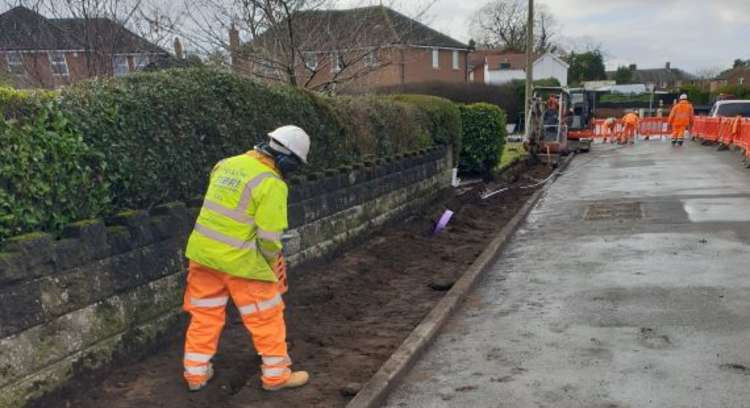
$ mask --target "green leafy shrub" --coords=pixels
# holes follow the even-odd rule
[[[0,89],[0,201],[0,241],[8,237],[38,229],[56,232],[69,222],[100,215],[108,210],[110,202],[107,184],[101,176],[99,165],[102,156],[87,146],[58,106],[53,93],[31,93],[7,89]]]
[[[394,95],[393,100],[409,103],[416,106],[427,115],[428,119],[429,131],[434,141],[439,144],[452,144],[454,151],[454,157],[457,162],[461,149],[461,144],[462,126],[461,113],[457,105],[446,99],[438,97],[423,95]]]
[[[460,108],[463,125],[462,148],[460,157],[459,168],[462,172],[477,174],[489,174],[500,160],[507,134],[505,113],[495,105],[480,103],[469,105],[462,105]]]
[[[435,119],[417,104],[376,97],[332,99],[285,86],[268,87],[232,74],[200,68],[139,73],[122,77],[92,80],[66,88],[60,93],[26,93],[6,90],[0,91],[0,110],[3,114],[0,154],[3,173],[0,177],[0,240],[11,234],[35,230],[57,231],[63,223],[134,208],[147,209],[164,202],[191,199],[204,193],[210,168],[220,159],[247,151],[266,138],[267,133],[280,125],[295,124],[305,129],[312,137],[309,173],[362,160],[366,156],[388,157],[430,146],[445,139],[447,130],[436,124]]]
[[[412,104],[371,96],[367,97],[340,97],[327,99],[336,113],[343,128],[343,135],[338,141],[343,155],[346,151],[353,153],[353,157],[362,158],[368,156],[387,156],[402,152],[410,151],[434,144],[430,133],[431,129],[427,115]]]
[[[750,86],[744,85],[735,84],[731,84],[720,87],[715,94],[718,95],[722,94],[731,95],[737,99],[750,99]]]

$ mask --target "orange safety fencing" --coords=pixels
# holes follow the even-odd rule
[[[739,117],[723,117],[719,118],[709,117],[696,117],[692,131],[694,136],[705,141],[722,143],[729,146],[736,146],[744,150],[747,157],[750,157],[750,119]]]
[[[663,135],[668,134],[667,118],[645,118],[640,120],[637,131],[638,135],[649,136]],[[606,138],[617,137],[624,129],[624,123],[620,120],[616,120],[614,128],[610,131],[605,125],[606,120],[602,119],[598,119],[594,121],[593,132],[593,138]]]

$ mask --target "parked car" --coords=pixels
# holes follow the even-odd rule
[[[709,117],[731,117],[740,116],[750,118],[750,100],[720,100],[715,103],[709,113]]]

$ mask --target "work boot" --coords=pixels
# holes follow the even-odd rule
[[[267,391],[277,391],[288,388],[295,388],[300,387],[304,385],[308,382],[309,378],[309,374],[305,371],[295,371],[297,372],[292,372],[288,380],[284,383],[278,385],[272,386],[267,385],[263,384],[262,388]]]
[[[199,391],[205,387],[207,386],[208,382],[212,379],[214,375],[214,371],[212,366],[213,365],[209,364],[207,378],[204,382],[200,383],[188,383],[188,387],[191,392],[195,392]]]

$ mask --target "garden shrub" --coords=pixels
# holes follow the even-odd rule
[[[459,168],[464,173],[488,175],[500,161],[507,134],[505,113],[495,105],[480,103],[460,106],[463,132],[462,141],[462,148],[460,157]]]
[[[429,131],[434,141],[439,144],[452,144],[454,151],[454,159],[457,163],[461,148],[462,121],[460,111],[457,105],[446,99],[438,97],[423,95],[394,95],[393,100],[409,103],[416,106],[427,115],[429,122]]]
[[[0,157],[3,170],[0,180],[0,240],[10,235],[35,230],[58,231],[66,222],[106,215],[126,209],[147,209],[164,202],[195,198],[204,192],[210,170],[219,159],[247,151],[266,138],[267,133],[280,125],[295,124],[305,129],[312,137],[309,173],[361,160],[366,156],[394,156],[444,142],[457,126],[454,122],[449,130],[437,122],[449,123],[422,103],[398,101],[380,97],[330,98],[284,86],[269,87],[229,73],[200,68],[138,73],[122,77],[91,80],[68,87],[60,92],[30,93],[6,90],[0,91],[0,111],[2,115]]]
[[[102,177],[100,164],[102,156],[86,144],[60,109],[53,93],[33,93],[0,88],[0,193],[0,241],[11,236],[37,229],[48,231],[60,231],[67,223],[85,218],[94,217],[107,211],[110,207],[109,186]]]

